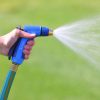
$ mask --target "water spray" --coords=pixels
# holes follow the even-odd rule
[[[100,69],[100,16],[96,16],[88,19],[81,20],[70,24],[64,25],[54,30],[53,35],[61,42],[66,46],[72,50],[73,51],[80,56],[81,56],[87,60],[85,61],[88,61],[91,65],[95,66],[95,67]]]
[[[19,38],[17,41],[11,48],[8,55],[9,55],[9,60],[11,57],[12,65],[7,75],[6,80],[2,89],[0,97],[0,100],[7,100],[11,87],[17,71],[18,70],[18,66],[22,64],[24,60],[24,55],[23,53],[24,47],[29,39],[27,38]],[[23,27],[25,28],[21,29],[21,27],[17,27],[17,28],[26,32],[31,33],[29,34],[35,33],[36,35],[36,37],[44,36],[48,36],[53,35],[53,31],[47,27],[37,26],[25,26]]]

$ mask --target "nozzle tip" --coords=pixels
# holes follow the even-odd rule
[[[53,30],[49,29],[49,35],[53,35]]]

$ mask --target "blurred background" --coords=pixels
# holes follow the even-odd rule
[[[29,60],[24,62],[19,68],[15,80],[10,92],[9,99],[7,100],[100,100],[100,70],[96,69],[93,65],[89,63],[83,58],[76,54],[71,50],[67,48],[61,43],[53,37],[49,37],[45,38],[38,38],[35,40],[36,44],[33,48],[32,53]],[[0,0],[0,35],[2,35],[6,34],[16,27],[16,26],[20,25],[22,26],[27,24],[30,25],[40,25],[47,26],[53,29],[54,29],[65,24],[74,22],[88,17],[92,17],[99,14],[100,10],[100,0]],[[7,73],[11,64],[11,60],[10,62],[6,57],[0,55],[0,91],[2,87]]]

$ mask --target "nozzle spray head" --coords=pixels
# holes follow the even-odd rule
[[[52,36],[53,34],[53,30],[51,29],[49,29],[49,36]]]
[[[48,36],[53,35],[53,31],[47,27],[41,27],[41,32],[40,36]]]
[[[12,61],[13,63],[18,65],[22,64],[23,60],[24,62],[24,57],[23,53],[24,47],[29,39],[27,38],[20,38],[16,43],[14,46],[14,49],[12,49],[13,47],[9,50],[14,53],[9,57],[12,57]],[[53,35],[53,31],[47,27],[37,26],[24,26],[24,28],[22,30],[29,33],[30,34],[34,34],[32,33],[36,34],[36,37],[45,36]]]
[[[49,29],[48,27],[36,26],[24,26],[24,29],[23,30],[29,33],[35,33],[36,35],[36,37],[42,36],[46,36],[53,35],[53,30]]]

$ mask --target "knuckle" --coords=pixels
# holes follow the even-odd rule
[[[16,36],[20,36],[21,30],[19,29],[15,29]]]

